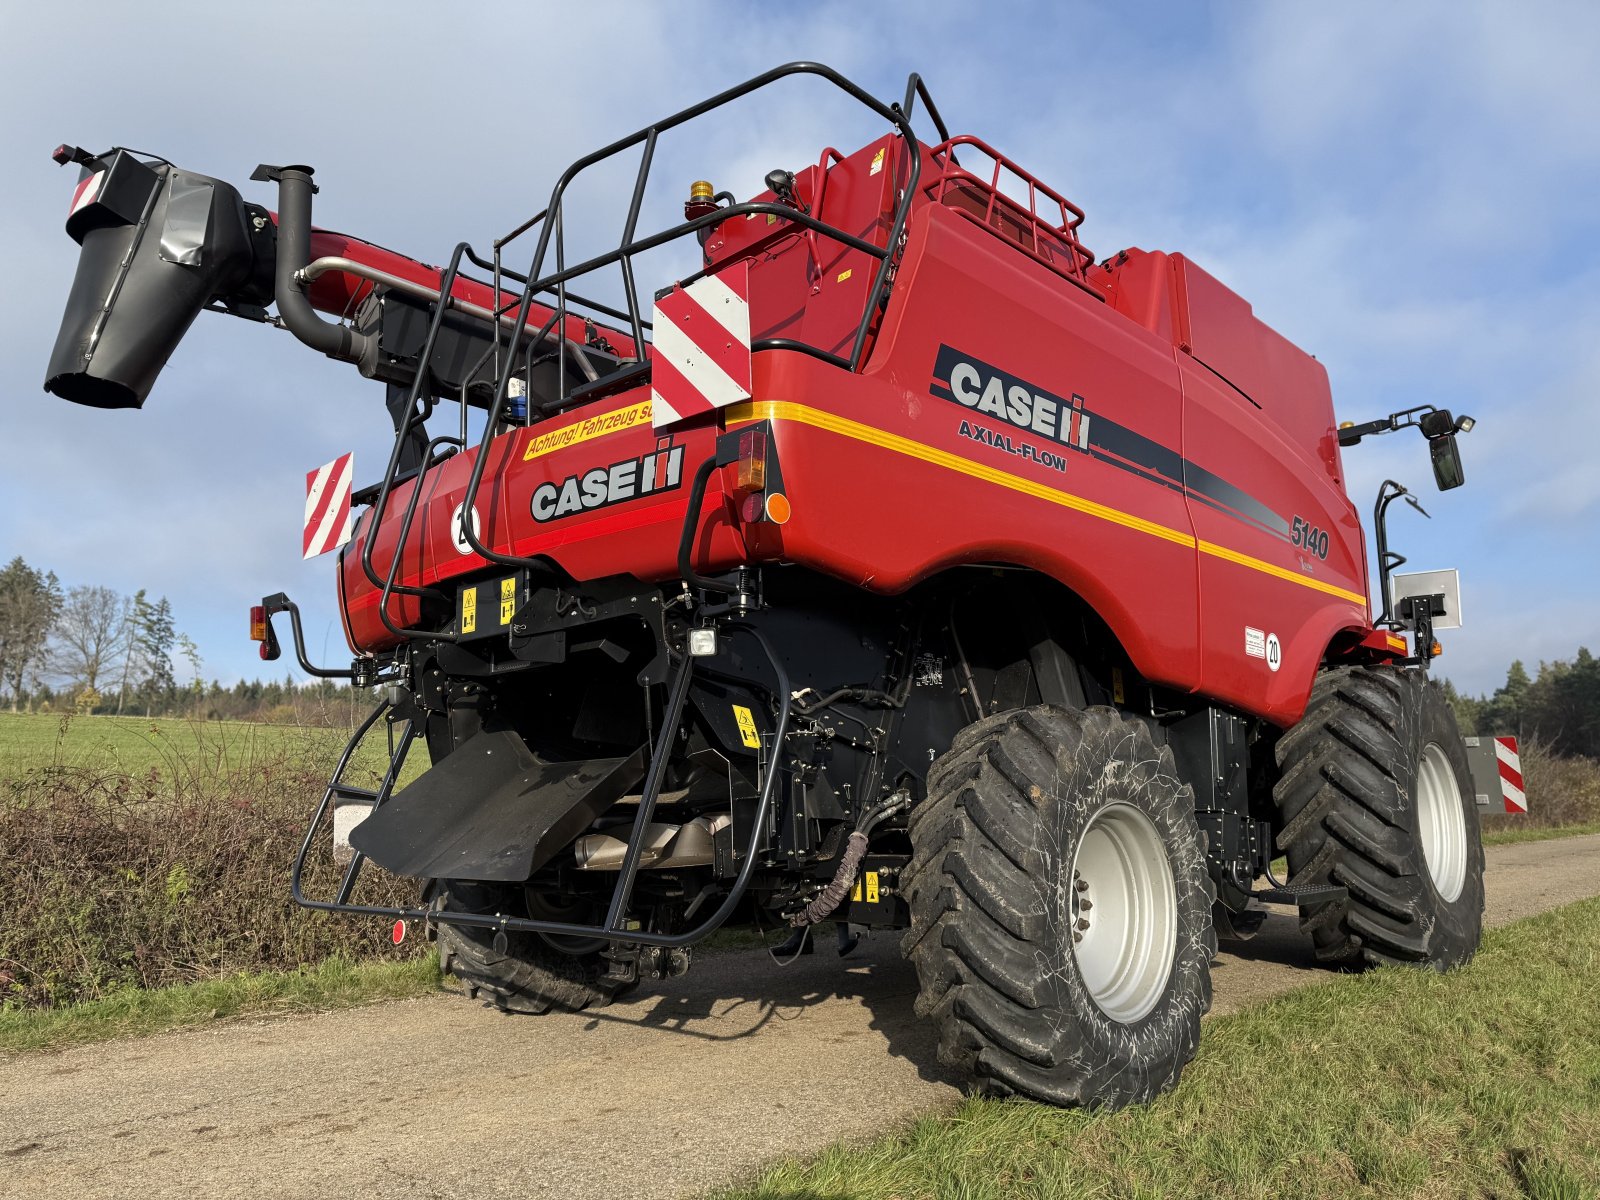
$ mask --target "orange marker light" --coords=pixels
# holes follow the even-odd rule
[[[264,605],[251,606],[250,613],[250,634],[251,640],[264,643],[268,636],[268,625]]]
[[[786,496],[782,493],[773,493],[766,498],[765,507],[765,512],[767,519],[778,525],[786,524],[792,515],[792,507]]]
[[[759,491],[765,486],[766,474],[767,441],[764,431],[758,428],[745,430],[740,436],[738,465],[737,488],[741,491],[750,492]]]

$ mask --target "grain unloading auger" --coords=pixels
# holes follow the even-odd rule
[[[1448,706],[1426,677],[1434,622],[1454,613],[1447,588],[1371,619],[1362,531],[1344,488],[1340,442],[1419,423],[1444,486],[1460,482],[1456,418],[1430,408],[1339,431],[1322,366],[1257,319],[1247,303],[1182,255],[1129,249],[1097,263],[1080,239],[1081,209],[978,138],[950,136],[915,75],[899,104],[884,103],[825,67],[798,62],[767,73],[585,156],[563,174],[546,209],[480,254],[463,242],[441,270],[310,225],[311,171],[262,167],[254,178],[278,186],[276,216],[224,183],[128,152],[57,154],[86,167],[68,226],[83,254],[46,386],[68,400],[136,407],[201,309],[274,321],[387,386],[395,447],[339,557],[340,606],[355,665],[346,673],[308,664],[293,604],[269,596],[255,622],[265,657],[277,655],[272,616],[287,611],[302,667],[383,688],[324,795],[294,872],[302,904],[421,923],[472,992],[521,1012],[604,1003],[638,982],[687,970],[690,947],[727,922],[803,930],[823,921],[901,930],[944,1056],[985,1088],[1063,1103],[1127,1103],[1171,1086],[1195,1049],[1217,934],[1248,935],[1266,899],[1297,904],[1320,955],[1334,963],[1461,963],[1479,941],[1482,859],[1467,761]],[[753,201],[695,182],[679,223],[640,230],[659,136],[792,75],[840,89],[885,125],[865,147],[770,172]],[[616,248],[568,266],[563,227],[571,181],[631,153],[638,172]],[[362,905],[356,893],[366,859],[425,884],[414,909]],[[300,871],[359,815],[338,894],[306,898]],[[365,792],[344,779],[359,740],[383,729],[394,747],[387,778]],[[635,279],[636,259],[680,239],[700,257],[679,279]],[[404,755],[420,740],[433,766],[397,791]],[[623,285],[614,307],[580,296],[601,273]],[[1277,849],[1290,860],[1287,885],[1268,873]],[[503,259],[534,241],[526,273]],[[939,140],[917,140],[914,108]]]

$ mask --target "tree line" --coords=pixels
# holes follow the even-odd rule
[[[1600,758],[1600,661],[1586,648],[1580,648],[1572,661],[1540,662],[1536,675],[1531,675],[1520,660],[1512,662],[1504,684],[1489,695],[1473,697],[1461,695],[1446,682],[1445,688],[1464,732],[1485,735],[1514,734],[1523,739],[1537,739],[1558,755]]]
[[[177,627],[170,602],[163,596],[152,600],[144,588],[129,596],[98,584],[63,587],[55,573],[30,566],[19,555],[0,571],[0,698],[14,711],[72,711],[153,716],[178,714],[220,719],[344,722],[363,700],[350,688],[325,682],[303,687],[289,678],[281,682],[242,681],[230,688],[202,678],[203,659],[194,641]],[[175,658],[186,663],[191,681],[179,687],[174,667]]]

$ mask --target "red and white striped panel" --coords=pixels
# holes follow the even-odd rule
[[[351,539],[351,498],[353,475],[353,453],[347,453],[307,475],[303,540],[303,558],[307,559],[335,550]]]
[[[69,210],[69,217],[95,201],[107,172],[102,170],[80,181],[76,186]]]
[[[652,389],[653,425],[658,428],[751,398],[752,383],[748,264],[740,263],[672,292],[655,303],[653,317]]]
[[[1527,813],[1527,805],[1518,749],[1517,738],[1508,736],[1493,738],[1505,811],[1509,813]]]

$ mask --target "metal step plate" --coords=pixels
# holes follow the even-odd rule
[[[1340,885],[1307,884],[1303,885],[1287,884],[1281,887],[1271,887],[1253,892],[1253,897],[1260,902],[1299,906],[1303,909],[1346,899],[1348,895],[1347,889]]]

